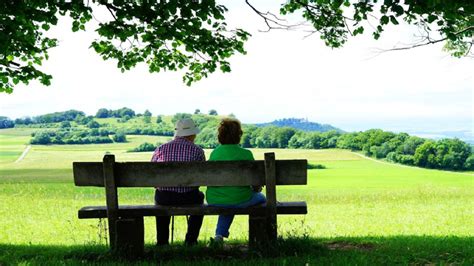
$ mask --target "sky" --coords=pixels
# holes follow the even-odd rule
[[[50,50],[50,59],[44,63],[42,69],[53,76],[52,85],[47,87],[35,82],[15,87],[13,94],[0,94],[0,115],[15,118],[73,109],[81,110],[93,116],[99,108],[117,109],[126,106],[138,112],[149,110],[154,114],[170,115],[179,112],[192,112],[196,109],[206,112],[211,109],[217,110],[219,114],[234,114],[245,123],[256,123],[291,117],[306,118],[311,121],[330,124],[347,131],[354,131],[376,128],[387,130],[433,134],[446,131],[462,131],[472,137],[473,128],[474,76],[474,60],[470,58],[457,59],[442,51],[442,45],[434,45],[403,51],[379,52],[404,43],[413,43],[419,30],[412,26],[404,25],[386,30],[379,41],[373,40],[369,34],[352,38],[340,49],[327,48],[317,35],[307,37],[303,30],[260,32],[266,28],[264,22],[242,2],[232,4],[227,15],[229,26],[241,27],[253,35],[245,45],[248,55],[236,55],[230,61],[233,72],[224,74],[217,72],[189,87],[182,83],[182,72],[150,73],[145,65],[141,65],[130,71],[123,73],[116,67],[116,62],[103,60],[88,46],[96,37],[94,20],[88,24],[86,32],[72,33],[70,20],[64,19],[47,34],[59,39],[59,47]],[[272,5],[270,1],[257,7],[263,10],[277,10],[278,4]],[[109,20],[107,12],[95,16],[100,21]]]

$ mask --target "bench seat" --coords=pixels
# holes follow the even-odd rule
[[[120,205],[118,208],[118,217],[127,218],[149,216],[163,216],[198,215],[224,215],[228,214],[241,215],[265,215],[266,208],[266,204],[244,208],[232,208],[218,207],[203,205],[169,206],[153,205]],[[307,207],[306,202],[278,202],[276,210],[278,214],[307,214]],[[79,219],[100,218],[107,218],[107,206],[87,206],[80,209],[78,213]]]

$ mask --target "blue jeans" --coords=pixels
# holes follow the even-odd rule
[[[232,205],[231,203],[230,205],[224,204],[210,204],[209,206],[223,207],[232,208],[244,208],[255,205],[261,204],[266,202],[266,200],[265,196],[261,193],[257,192],[253,192],[252,196],[248,201],[238,204]],[[234,217],[234,215],[219,215],[218,220],[217,226],[216,230],[215,235],[220,235],[227,238],[229,235],[229,229],[233,221]]]

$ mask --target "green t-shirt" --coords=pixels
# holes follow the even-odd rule
[[[252,190],[250,186],[227,186],[225,187],[207,187],[206,194],[206,199],[209,204],[239,204],[247,201],[251,199],[252,195]],[[248,150],[242,148],[238,145],[227,144],[225,145],[221,145],[212,151],[210,156],[209,161],[219,161],[242,160],[254,160],[253,154]]]

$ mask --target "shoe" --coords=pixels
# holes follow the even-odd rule
[[[197,245],[198,242],[196,241],[185,241],[185,246],[188,246],[189,247]]]
[[[224,239],[222,235],[217,235],[214,237],[214,241],[217,243],[223,243]]]
[[[224,243],[224,239],[223,236],[219,235],[217,235],[213,238],[210,238],[210,246],[213,247],[223,247]]]
[[[156,247],[157,246],[168,246],[169,244],[169,243],[167,240],[166,242],[162,241],[157,241]]]

